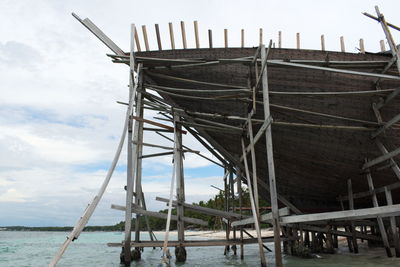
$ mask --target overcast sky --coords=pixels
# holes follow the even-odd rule
[[[384,39],[380,25],[360,13],[364,11],[374,14],[374,7],[377,3],[390,22],[400,25],[398,14],[400,4],[398,0],[374,1],[370,0],[302,1],[219,1],[215,0],[179,1],[113,1],[1,0],[0,6],[0,226],[13,225],[43,226],[50,225],[73,225],[100,187],[111,161],[120,137],[126,107],[116,104],[116,100],[127,101],[128,67],[114,64],[104,55],[111,52],[87,30],[70,15],[73,11],[83,18],[88,17],[124,50],[129,49],[130,23],[137,24],[142,42],[141,25],[147,25],[151,49],[156,49],[153,23],[159,23],[165,49],[170,49],[167,37],[168,22],[174,23],[177,47],[181,47],[179,24],[181,20],[185,21],[189,47],[194,47],[193,34],[193,21],[198,19],[201,47],[207,47],[207,29],[213,29],[214,46],[223,46],[223,28],[229,29],[229,46],[239,46],[240,29],[246,29],[246,46],[258,45],[258,28],[264,28],[264,38],[276,40],[280,30],[283,34],[283,47],[294,48],[296,32],[301,32],[301,48],[320,49],[320,35],[325,34],[327,50],[340,50],[339,36],[344,36],[347,51],[355,53],[359,38],[364,38],[366,50],[374,52],[379,51],[379,40]],[[222,170],[193,155],[187,155],[185,162],[186,192],[188,202],[208,199],[218,192],[209,185],[222,186]],[[144,160],[143,185],[149,210],[158,210],[165,207],[154,200],[155,196],[167,196],[171,177],[171,157]],[[110,204],[125,204],[124,187],[126,180],[126,155],[124,151],[118,168],[102,201],[89,224],[94,225],[114,224],[124,219],[123,212],[110,210]],[[183,142],[195,149],[207,152],[188,135]],[[170,144],[156,136],[146,134],[146,142]],[[151,118],[155,114],[147,113],[147,117]],[[399,33],[393,33],[397,41]]]

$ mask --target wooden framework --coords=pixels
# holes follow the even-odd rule
[[[212,30],[208,30],[208,50],[200,49],[198,21],[194,21],[195,50],[187,49],[185,23],[181,22],[182,50],[178,50],[174,35],[173,24],[169,23],[170,51],[163,51],[159,24],[155,25],[158,51],[150,51],[146,26],[142,26],[145,51],[141,52],[139,39],[135,25],[131,25],[131,48],[129,53],[125,53],[88,19],[81,20],[77,15],[72,15],[115,53],[109,56],[114,63],[128,64],[129,68],[129,100],[127,110],[124,129],[116,155],[99,193],[88,207],[49,266],[55,266],[70,243],[78,237],[103,195],[119,157],[125,137],[127,136],[127,177],[125,206],[113,205],[111,207],[125,212],[125,236],[123,242],[108,245],[123,247],[123,261],[127,264],[141,256],[139,247],[163,247],[164,257],[169,246],[175,246],[183,250],[188,246],[225,246],[224,254],[232,250],[236,255],[236,245],[240,245],[240,256],[243,260],[245,244],[258,243],[261,266],[267,266],[265,242],[273,239],[261,236],[261,222],[272,223],[276,266],[283,266],[281,244],[283,240],[283,251],[296,255],[301,254],[301,248],[309,247],[312,251],[333,253],[339,235],[348,238],[349,250],[358,253],[358,239],[383,243],[388,256],[392,256],[391,246],[395,248],[395,256],[400,257],[399,229],[395,218],[400,215],[400,199],[391,192],[400,188],[400,169],[395,159],[400,153],[400,148],[387,150],[386,145],[391,137],[396,146],[400,147],[398,131],[400,118],[400,111],[397,107],[400,90],[400,54],[388,27],[400,30],[395,25],[388,23],[376,6],[377,17],[364,13],[380,23],[390,48],[391,60],[382,55],[369,55],[365,53],[364,40],[360,39],[360,55],[346,54],[344,38],[340,37],[341,53],[326,54],[325,37],[321,34],[321,51],[316,52],[300,48],[300,33],[296,33],[296,50],[282,50],[282,31],[278,35],[278,48],[273,48],[271,40],[267,49],[263,44],[263,31],[259,30],[259,45],[257,49],[245,48],[244,30],[241,30],[240,49],[228,48],[228,29],[224,29],[224,49],[213,48]],[[360,163],[352,150],[342,167],[338,167],[338,175],[354,177],[340,177],[345,182],[334,190],[328,201],[313,206],[295,199],[310,197],[313,201],[324,200],[311,188],[323,188],[317,184],[310,185],[310,192],[293,194],[282,174],[287,174],[279,167],[295,168],[297,160],[310,165],[320,177],[327,174],[322,172],[329,164],[329,156],[324,163],[306,151],[301,151],[309,158],[293,159],[287,156],[288,148],[282,153],[282,136],[290,137],[291,145],[301,147],[295,134],[306,132],[323,143],[321,151],[333,154],[331,144],[344,136],[352,135],[348,146],[358,147],[360,156],[373,158]],[[185,203],[183,153],[194,153],[224,168],[225,211],[215,210]],[[169,204],[169,214],[147,211],[142,187],[142,159],[172,154],[174,170],[171,182],[171,197],[156,199]],[[207,222],[185,216],[185,209],[220,217],[225,224],[226,240],[191,241],[185,240],[185,222],[205,226]],[[151,216],[167,219],[167,229],[164,241],[156,241],[147,220],[150,241],[140,240],[139,216]],[[340,99],[347,104],[353,99],[368,107],[368,111],[359,111],[353,107],[345,114],[337,109],[335,114],[330,107],[321,110],[305,106],[315,99],[322,105]],[[182,144],[182,134],[192,134],[219,162],[202,155]],[[154,131],[174,144],[173,148],[144,142],[144,131]],[[248,184],[251,206],[251,216],[242,214],[243,198],[242,183]],[[158,111],[171,126],[144,118],[146,109]],[[309,86],[317,87],[313,80],[295,80],[304,75],[322,77],[318,85],[328,90],[305,90]],[[169,241],[169,224],[171,220],[177,221],[178,241]],[[260,215],[259,198],[269,199],[272,212]],[[143,155],[143,146],[151,146],[168,152]],[[254,224],[257,235],[252,237],[243,227],[248,224]],[[354,179],[355,173],[365,175],[368,179],[364,185]],[[375,150],[368,154],[370,146],[354,145],[358,140],[362,143],[373,143]],[[135,238],[132,242],[132,214],[136,214]],[[371,178],[382,174],[383,179],[376,188]],[[295,98],[310,99],[303,105],[296,106]],[[386,205],[380,205],[378,194],[385,193]],[[308,207],[325,208],[324,212],[309,212]],[[343,89],[330,81],[342,78]],[[234,199],[239,201],[239,213],[235,213]],[[171,139],[159,132],[174,133]],[[176,208],[177,216],[171,215],[172,206]],[[294,91],[291,83],[301,84]],[[150,124],[156,128],[146,128],[143,124]],[[374,100],[371,109],[368,97]],[[396,183],[388,182],[395,175]],[[317,133],[324,133],[325,141]],[[245,239],[243,234],[249,235],[251,239]],[[173,189],[177,197],[173,201]],[[369,114],[374,114],[375,118],[370,119]],[[299,167],[296,173],[305,170]],[[231,53],[229,57],[219,56]],[[280,77],[286,71],[288,76]],[[338,212],[339,202],[342,210]]]

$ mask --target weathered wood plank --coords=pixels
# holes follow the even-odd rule
[[[141,208],[136,207],[132,207],[132,212],[144,215],[163,219],[167,219],[167,214],[165,213],[155,212],[141,209]],[[185,222],[204,226],[208,226],[208,222],[205,221],[200,219],[192,218],[188,217],[184,217],[181,219]],[[124,211],[126,210],[124,206],[116,205],[112,204],[111,207],[113,209]],[[172,214],[171,219],[172,220],[177,221],[177,217],[179,216],[173,215]]]
[[[352,221],[350,220],[360,219],[375,218],[378,216],[385,217],[396,216],[400,216],[400,203],[395,205],[383,206],[379,207],[360,209],[339,211],[319,213],[298,215],[293,215],[280,218],[280,222],[284,224],[292,223],[311,222],[316,221],[335,220]]]
[[[231,226],[240,226],[254,223],[254,219],[253,217],[249,217],[249,218],[243,220],[237,221],[232,222]],[[272,213],[270,212],[271,213],[263,214],[260,217],[260,221],[265,222],[271,222],[272,218]],[[279,216],[286,216],[290,215],[290,209],[286,207],[284,208],[279,209]]]

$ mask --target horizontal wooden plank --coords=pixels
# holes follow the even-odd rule
[[[284,224],[296,223],[317,221],[324,220],[341,220],[345,221],[359,219],[375,218],[378,216],[383,217],[396,216],[400,216],[400,204],[395,204],[397,205],[392,205],[370,208],[350,210],[332,212],[316,213],[312,214],[296,215],[289,216],[280,218],[281,223]]]
[[[132,207],[132,212],[135,213],[147,216],[149,216],[163,219],[167,219],[168,214],[157,212],[144,210],[136,207]],[[186,217],[182,217],[182,221],[183,221],[187,223],[205,226],[208,226],[208,222],[204,221],[200,219]],[[110,208],[123,211],[125,211],[125,207],[124,206],[116,205],[112,204]],[[171,220],[177,221],[178,217],[178,216],[175,215],[171,215]]]
[[[254,218],[252,217],[248,218],[243,220],[232,222],[232,227],[250,224],[254,223]],[[268,222],[272,220],[272,213],[270,212],[271,213],[264,214],[260,216],[260,221],[263,222]],[[279,216],[285,216],[290,215],[290,209],[286,207],[284,208],[279,209]]]
[[[210,215],[219,216],[225,218],[247,218],[251,216],[241,215],[236,213],[218,210],[199,206],[186,203],[182,203],[181,205],[188,209],[190,209],[198,212],[203,213]],[[156,200],[159,201],[168,203],[169,201],[168,199],[160,197],[156,197]],[[177,206],[177,201],[173,201],[173,206]]]
[[[228,240],[224,239],[218,240],[187,240],[183,242],[175,241],[168,241],[168,247],[182,246],[187,247],[193,247],[214,246],[218,246],[237,245],[241,244],[241,239],[232,239]],[[143,241],[139,242],[131,242],[131,247],[162,247],[164,242],[162,241]],[[250,239],[243,239],[243,244],[254,244],[258,242],[256,238]],[[124,244],[121,242],[119,243],[108,243],[107,245],[111,247],[120,247]],[[266,237],[262,238],[263,242],[272,242],[274,237]],[[287,239],[282,239],[285,240]]]

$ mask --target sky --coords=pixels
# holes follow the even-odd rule
[[[199,21],[200,47],[207,47],[207,30],[212,28],[214,47],[223,46],[223,29],[229,29],[229,46],[234,47],[240,45],[240,30],[245,28],[245,45],[252,47],[258,45],[258,28],[264,28],[264,42],[270,39],[277,43],[278,31],[282,31],[282,45],[286,48],[294,48],[296,32],[301,33],[301,48],[320,49],[320,35],[325,34],[326,49],[336,51],[340,49],[340,36],[344,36],[347,52],[357,52],[358,40],[364,38],[366,51],[375,52],[379,51],[379,41],[385,38],[379,24],[360,13],[365,11],[374,14],[374,6],[378,4],[388,21],[400,26],[398,15],[400,1],[348,0],[325,1],[317,0],[226,1],[218,0],[122,1],[0,0],[0,226],[18,225],[33,226],[57,226],[74,225],[101,185],[117,147],[124,122],[125,106],[119,105],[115,101],[127,101],[128,91],[128,69],[127,65],[113,64],[105,54],[111,52],[70,14],[74,12],[82,18],[88,17],[126,52],[130,46],[130,23],[137,25],[142,48],[144,47],[140,25],[146,25],[151,49],[156,49],[154,24],[159,23],[164,50],[170,48],[168,37],[168,22],[172,22],[175,30],[177,48],[181,48],[179,21],[185,21],[189,47],[194,47],[193,20]],[[219,192],[209,185],[222,186],[222,169],[195,155],[187,154],[184,162],[186,194],[187,203],[206,200]],[[165,205],[154,200],[156,196],[168,196],[172,168],[171,157],[160,157],[143,160],[143,184],[148,210],[165,209]],[[104,196],[88,225],[111,225],[123,220],[125,215],[120,211],[110,209],[111,204],[123,205],[125,201],[124,186],[126,182],[126,149],[124,149],[117,169]],[[193,137],[187,135],[182,142],[186,145],[212,157]],[[168,145],[172,143],[154,134],[145,133],[145,142]],[[146,111],[146,118],[152,119],[157,114]],[[146,148],[144,154],[156,152]],[[397,32],[392,31],[397,41],[399,36]]]

